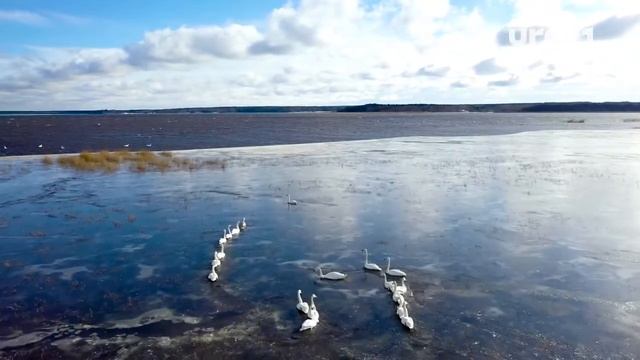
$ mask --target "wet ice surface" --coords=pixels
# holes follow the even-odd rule
[[[418,137],[354,142],[197,151],[190,155],[228,158],[227,170],[201,170],[194,172],[90,174],[44,167],[36,160],[16,159],[0,161],[0,356],[95,358],[210,358],[231,357],[300,358],[371,357],[417,359],[441,357],[508,358],[633,358],[640,354],[640,144],[640,130],[619,131],[545,131],[510,135],[467,137]],[[384,266],[384,256],[392,256],[392,265],[408,272],[410,312],[417,325],[412,334],[402,329],[381,277],[361,271],[363,247],[369,248],[370,260]],[[211,254],[224,226],[244,216],[248,217],[249,230],[229,246],[217,284],[206,280]],[[316,292],[322,322],[309,333],[296,333],[302,321],[295,309],[297,288],[307,297]],[[317,281],[312,270],[319,265],[349,274],[347,281],[332,283]],[[290,192],[300,205],[288,208],[285,195]]]

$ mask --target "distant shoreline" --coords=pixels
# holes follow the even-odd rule
[[[435,113],[440,112],[525,113],[553,112],[564,113],[595,113],[610,112],[615,113],[640,112],[640,102],[543,102],[539,103],[511,103],[489,104],[377,104],[330,106],[243,106],[154,109],[106,110],[20,111],[0,111],[0,116],[41,115],[125,115],[148,114],[200,114],[259,113],[306,113],[329,112],[360,112],[364,113],[381,112],[402,112]]]

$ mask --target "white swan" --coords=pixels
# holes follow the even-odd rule
[[[215,268],[216,267],[212,266],[211,271],[208,276],[208,279],[212,282],[214,282],[218,280],[218,275],[215,270]]]
[[[319,319],[306,319],[299,330],[301,332],[312,329],[313,328],[319,323]]]
[[[231,230],[231,234],[233,238],[237,238],[238,237],[240,233],[239,222],[237,222],[235,227]]]
[[[393,301],[399,304],[400,304],[405,301],[403,294],[397,291],[394,291],[392,297]]]
[[[407,311],[405,308],[406,302],[403,298],[398,305],[397,308],[396,312],[397,316],[401,319],[406,316],[408,315]]]
[[[297,298],[298,302],[296,306],[297,309],[301,312],[305,314],[308,314],[309,310],[309,306],[307,302],[303,302],[302,299],[301,295],[302,291],[300,290],[298,290],[297,294]]]
[[[227,229],[224,229],[224,235],[226,240],[231,240],[232,238],[230,227],[229,225]]]
[[[330,272],[326,274],[323,274],[322,269],[319,265],[318,269],[320,278],[322,279],[333,280],[342,280],[346,278],[347,276],[346,274],[334,271]]]
[[[219,239],[219,243],[220,245],[225,244],[227,243],[226,234],[226,230],[224,230],[223,236]]]
[[[290,205],[297,205],[297,201],[296,200],[292,200],[289,194],[288,195],[287,194],[288,198],[287,204]]]
[[[314,300],[317,296],[314,294],[312,294],[311,299],[311,304],[309,312],[307,315],[309,319],[312,319],[319,320],[319,313],[316,308]]]
[[[217,257],[219,260],[223,260],[226,256],[226,254],[224,252],[224,244],[221,244],[220,246],[220,250],[219,252],[215,252],[217,253]]]
[[[402,324],[409,329],[413,329],[414,327],[414,322],[412,318],[409,315],[407,308],[406,301],[403,306],[404,314],[400,318]]]
[[[392,276],[396,276],[401,277],[399,276],[405,277],[407,276],[406,273],[400,270],[396,269],[390,269],[390,257],[387,257],[387,263],[386,274]]]
[[[242,221],[240,223],[240,230],[244,231],[246,229],[247,225],[245,217],[243,217]]]
[[[386,273],[383,273],[384,279],[384,287],[389,290],[393,292],[393,291],[395,288],[395,281],[389,281],[388,282]]]
[[[382,270],[377,264],[371,263],[368,262],[368,251],[366,248],[362,250],[365,254],[365,259],[364,268],[368,270],[377,271],[382,271]]]
[[[218,255],[217,251],[214,251],[214,256],[211,262],[212,267],[214,268],[218,267],[218,269],[221,265],[221,262],[219,258],[218,259]]]
[[[398,292],[402,295],[404,295],[406,292],[407,294],[407,288],[405,284],[406,279],[407,278],[403,277],[400,285],[396,285],[394,292]]]

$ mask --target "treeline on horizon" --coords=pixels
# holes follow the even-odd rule
[[[219,113],[284,113],[307,112],[441,112],[584,112],[640,112],[640,102],[635,102],[552,102],[547,103],[517,103],[495,104],[374,104],[339,106],[246,106],[157,109],[111,110],[43,111],[0,111],[0,115],[15,114],[57,114],[62,115],[66,114],[87,115],[120,114],[196,114]]]

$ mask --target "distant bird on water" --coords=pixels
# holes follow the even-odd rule
[[[289,194],[288,195],[287,194],[288,198],[287,204],[290,205],[297,205],[297,201],[296,200],[292,200]]]
[[[152,146],[152,144],[150,143],[145,145],[147,146],[145,147],[151,148]]]
[[[43,148],[43,144],[39,144],[37,147],[39,148]]]
[[[127,148],[131,145],[130,144],[127,144],[123,145],[125,148]]]

